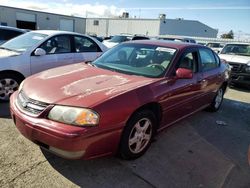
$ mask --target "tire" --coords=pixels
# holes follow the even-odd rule
[[[121,158],[126,159],[135,159],[141,156],[146,152],[150,145],[153,137],[156,131],[156,124],[157,122],[154,113],[148,110],[144,110],[134,114],[129,120],[126,125],[123,131],[121,139],[119,151]]]
[[[219,110],[223,101],[224,92],[225,92],[223,88],[222,86],[217,92],[216,95],[213,100],[209,107],[206,109],[211,112],[215,112]]]
[[[6,73],[1,73],[0,78],[0,102],[8,102],[11,95],[12,94],[17,90],[18,90],[18,88],[23,79],[19,76],[14,75],[16,74],[10,73],[4,72]]]

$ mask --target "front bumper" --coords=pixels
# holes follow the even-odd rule
[[[118,147],[120,139],[121,131],[122,131],[121,126],[116,126],[117,128],[110,130],[102,130],[98,127],[94,127],[88,128],[66,125],[62,123],[55,122],[47,119],[39,118],[30,116],[23,112],[19,110],[15,102],[17,97],[17,91],[11,96],[10,103],[10,107],[12,118],[17,128],[21,133],[25,137],[38,145],[55,154],[62,157],[70,159],[80,159],[78,158],[87,159],[95,158],[97,157],[111,155],[115,153]]]
[[[250,74],[244,73],[233,73],[232,71],[230,78],[230,83],[240,84],[243,85],[250,86]]]

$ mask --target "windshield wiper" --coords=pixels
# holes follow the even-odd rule
[[[18,52],[19,51],[11,49],[4,47],[0,46],[0,49],[2,49],[10,51]]]
[[[96,67],[93,63],[92,61],[88,61],[84,62],[84,63],[91,66]]]

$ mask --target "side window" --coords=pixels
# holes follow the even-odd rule
[[[74,36],[75,47],[75,51],[80,53],[81,52],[101,52],[101,50],[99,46],[92,40],[86,37],[78,36]]]
[[[194,73],[198,71],[198,67],[197,65],[198,59],[197,52],[190,52],[186,54],[181,58],[181,59],[179,63],[177,68],[184,68],[192,70]]]
[[[51,38],[45,42],[39,47],[43,49],[46,51],[46,54],[54,54],[67,53],[71,52],[71,47],[70,36],[66,35],[62,35],[60,36],[56,36]]]
[[[216,60],[214,55],[212,51],[208,49],[201,49],[199,50],[200,54],[202,69],[203,71],[207,71],[215,68],[219,66],[219,62]]]

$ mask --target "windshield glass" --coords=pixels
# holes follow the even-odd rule
[[[13,39],[8,41],[1,46],[2,47],[11,50],[21,52],[23,52],[27,50],[38,43],[40,41],[47,37],[49,35],[37,33],[32,32],[28,32]]]
[[[222,54],[230,54],[239,55],[250,56],[250,45],[244,44],[227,44],[223,49],[221,53]]]
[[[110,39],[110,42],[114,42],[119,43],[124,42],[129,40],[128,36],[123,36],[117,35],[113,37]]]
[[[123,44],[111,49],[102,56],[92,63],[97,67],[114,71],[121,72],[125,74],[137,75],[149,77],[159,77],[163,76],[174,56],[176,51],[176,49],[166,47],[162,47],[154,45],[136,44]]]

